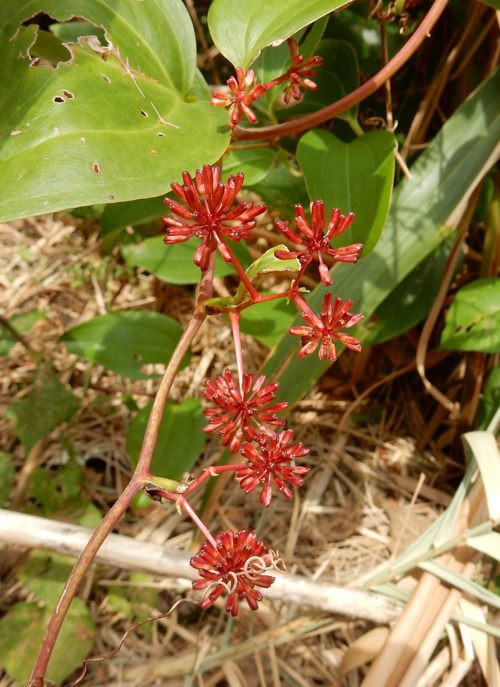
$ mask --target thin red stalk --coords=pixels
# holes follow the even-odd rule
[[[102,544],[123,516],[133,499],[147,480],[168,395],[179,366],[193,339],[206,318],[202,305],[204,300],[212,295],[214,256],[212,256],[211,263],[201,282],[194,315],[179,341],[166,369],[151,410],[137,466],[130,482],[94,532],[77,561],[66,583],[51,617],[27,687],[43,687],[45,674],[56,641],[70,605],[87,570]]]
[[[242,267],[238,259],[230,247],[225,240],[221,236],[221,241],[225,246],[231,257],[231,261],[237,273],[241,280],[251,297],[254,302],[259,299],[260,295],[249,279],[245,271]]]
[[[311,318],[315,321],[320,328],[323,328],[323,323],[319,317],[307,304],[297,293],[292,296],[292,298],[301,311],[301,312],[305,312],[309,314]]]
[[[234,307],[225,309],[221,308],[219,312],[236,313],[240,313],[244,310],[252,306],[263,302],[285,298],[289,299],[291,296],[291,290],[288,290],[277,294],[273,294],[263,295],[259,294],[255,300],[249,300],[245,301],[239,305]]]
[[[211,477],[214,477],[222,473],[239,470],[245,467],[247,463],[241,463],[239,464],[230,464],[211,466],[203,470],[199,477],[198,477],[191,482],[184,493],[185,496],[197,489],[201,484]]]
[[[347,110],[371,95],[386,83],[388,79],[395,75],[421,45],[432,29],[446,7],[448,0],[434,0],[433,4],[422,21],[408,41],[394,57],[376,74],[358,88],[334,103],[313,113],[282,124],[258,128],[243,129],[237,126],[233,133],[233,140],[245,140],[274,139],[299,133],[318,126]]]
[[[272,142],[268,141],[269,142],[253,144],[237,146],[238,145],[231,145],[228,147],[228,151],[239,150],[244,150],[260,148],[268,148],[273,146]]]
[[[289,290],[276,294],[271,294],[263,295],[259,294],[259,297],[256,303],[260,303],[265,302],[282,298],[289,298],[291,294],[290,290]]]
[[[178,503],[195,524],[198,528],[205,536],[208,541],[214,546],[215,550],[218,550],[217,543],[214,538],[210,531],[203,522],[187,501],[184,496],[178,498]]]
[[[243,393],[243,379],[244,367],[240,331],[240,313],[232,310],[229,315],[232,331],[237,367],[240,392]]]

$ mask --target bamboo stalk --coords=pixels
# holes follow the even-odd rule
[[[277,578],[270,588],[262,591],[266,597],[352,618],[359,618],[381,624],[388,623],[396,619],[400,611],[399,607],[381,595],[317,582],[295,575],[272,573]],[[179,588],[190,588],[190,581],[196,576],[196,572],[189,564],[190,554],[167,549],[163,546],[141,541],[122,535],[110,534],[94,558],[96,562],[112,565],[122,569],[140,571],[156,575],[179,579]],[[91,530],[83,527],[26,514],[0,509],[0,542],[31,548],[38,548],[75,557],[79,555],[91,536]]]

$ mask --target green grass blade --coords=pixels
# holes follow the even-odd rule
[[[478,180],[495,160],[494,150],[500,137],[500,118],[498,106],[498,92],[500,88],[500,73],[498,72],[486,79],[470,98],[462,104],[446,123],[431,144],[412,167],[412,179],[401,181],[395,192],[388,222],[374,251],[356,266],[341,264],[334,268],[334,293],[344,298],[352,298],[355,302],[355,310],[364,313],[366,322],[376,308],[391,293],[410,271],[430,254],[453,230],[453,225],[447,225],[448,218],[472,191]],[[281,384],[280,396],[292,404],[298,401],[328,368],[328,362],[320,362],[313,356],[301,361],[296,356],[297,346],[286,333],[266,361],[263,371],[273,378],[279,375]],[[321,286],[310,295],[309,304],[318,310],[326,290]]]

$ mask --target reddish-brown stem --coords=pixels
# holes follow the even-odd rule
[[[212,295],[213,270],[215,256],[212,255],[210,265],[201,282],[194,314],[177,345],[168,364],[153,404],[146,430],[137,466],[128,485],[96,529],[80,555],[65,585],[55,609],[51,617],[29,682],[28,687],[43,687],[45,674],[56,641],[70,605],[87,570],[102,544],[123,516],[132,501],[148,479],[150,472],[150,467],[167,399],[178,368],[194,337],[202,325],[206,317],[202,302]]]
[[[201,531],[214,547],[217,551],[217,544],[213,536],[210,531],[187,501],[184,495],[172,492],[162,489],[155,489],[155,495],[163,498],[171,502],[176,504],[177,507],[182,508],[199,529]]]
[[[384,84],[384,88],[386,96],[386,126],[388,131],[394,131],[394,122],[392,104],[392,95],[390,78]],[[387,32],[386,21],[382,18],[379,23],[380,29],[382,52],[382,58],[384,66],[388,63],[388,55]]]
[[[191,482],[184,493],[185,496],[194,491],[204,482],[211,477],[214,477],[225,472],[236,471],[245,467],[245,462],[240,464],[230,464],[211,466],[203,470],[199,477],[198,477]]]
[[[249,300],[245,301],[237,306],[225,310],[221,308],[220,312],[235,313],[240,313],[246,309],[250,307],[259,303],[285,298],[287,299],[291,298],[292,290],[291,289],[275,294],[269,294],[265,295],[259,294],[258,298],[254,300]]]
[[[181,507],[191,519],[198,528],[205,536],[206,538],[212,545],[217,551],[217,543],[214,538],[210,531],[203,522],[185,498],[184,496],[181,496],[178,501],[178,503]]]
[[[252,144],[244,145],[238,146],[240,145],[231,145],[228,147],[228,151],[241,150],[255,149],[260,148],[267,148],[272,147],[273,143],[272,141],[266,141],[268,142]]]
[[[244,367],[240,331],[240,313],[234,310],[229,313],[229,319],[230,319],[237,366],[239,385],[241,394],[243,392],[243,381]]]
[[[245,271],[241,265],[238,259],[230,247],[225,240],[221,236],[221,241],[225,246],[227,250],[231,257],[231,263],[234,267],[237,273],[248,292],[253,301],[257,301],[260,295],[256,288],[254,287]]]
[[[334,103],[313,113],[282,124],[252,129],[235,128],[233,134],[233,140],[244,140],[275,139],[285,136],[293,135],[320,125],[352,107],[374,93],[395,75],[421,45],[432,29],[446,7],[448,0],[434,0],[433,4],[419,26],[410,38],[397,54],[376,74],[358,88]]]
[[[278,299],[283,298],[289,298],[291,293],[291,290],[286,290],[286,291],[278,293],[279,294],[270,294],[262,295],[260,294],[258,299],[255,303],[260,303]]]

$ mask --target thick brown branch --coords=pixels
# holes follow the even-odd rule
[[[299,133],[322,124],[357,104],[374,93],[396,74],[420,46],[428,35],[446,7],[448,0],[435,0],[429,11],[411,37],[396,55],[376,74],[358,88],[334,103],[315,112],[283,124],[251,129],[244,129],[237,127],[234,131],[233,140],[252,140],[263,139],[274,140],[278,138]]]

